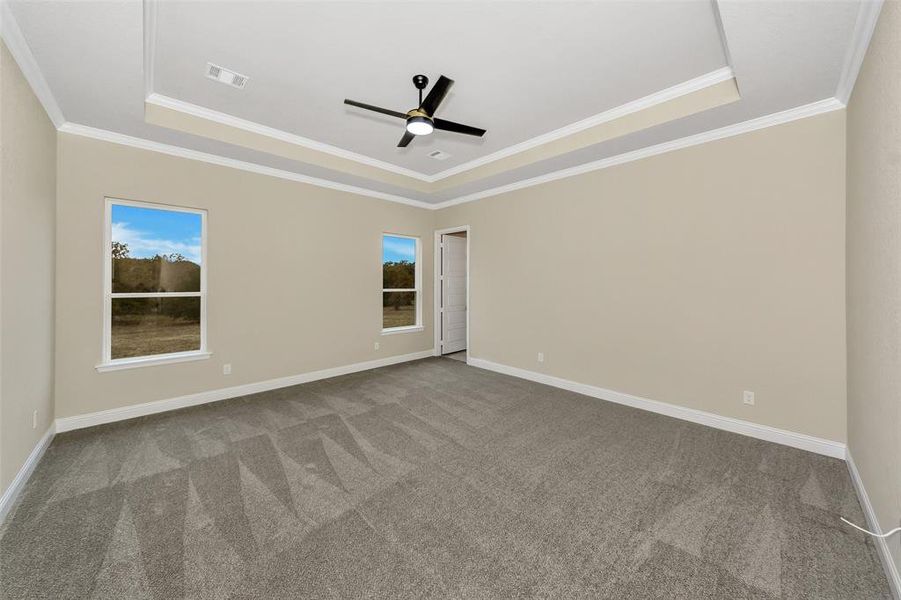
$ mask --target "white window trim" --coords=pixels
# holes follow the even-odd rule
[[[422,322],[422,304],[421,241],[419,237],[393,233],[389,232],[383,232],[380,239],[381,247],[380,255],[383,261],[384,243],[384,237],[387,236],[415,240],[415,248],[414,288],[381,288],[380,306],[385,292],[415,292],[415,303],[416,323],[413,325],[388,328],[382,328],[381,335],[389,335],[420,332],[424,330]]]
[[[208,359],[213,355],[209,352],[193,351],[188,352],[154,355],[143,357],[138,357],[122,359],[118,359],[109,363],[103,363],[99,364],[95,367],[98,372],[104,372],[150,366],[188,362]]]
[[[103,280],[103,326],[101,356],[101,362],[95,366],[97,372],[102,372],[157,365],[203,360],[212,356],[207,347],[207,269],[208,265],[207,242],[207,210],[162,204],[136,201],[107,197],[105,201],[104,221]],[[111,243],[112,205],[120,205],[197,214],[201,216],[201,279],[199,292],[147,293],[121,293],[113,294],[111,288]],[[200,297],[200,350],[115,359],[111,359],[111,311],[113,297],[119,298],[152,297]]]

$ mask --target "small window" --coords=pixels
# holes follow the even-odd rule
[[[205,327],[206,298],[205,247],[206,211],[115,200],[107,200],[107,232],[103,363],[109,365],[191,357],[206,352]]]
[[[383,332],[397,332],[421,328],[420,293],[420,268],[419,264],[420,246],[418,238],[384,233],[382,248],[382,267],[383,281],[382,306]]]

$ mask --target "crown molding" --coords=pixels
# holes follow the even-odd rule
[[[56,128],[62,126],[66,120],[29,47],[7,2],[0,0],[0,35],[33,91],[50,119]]]
[[[456,166],[433,175],[429,175],[311,139],[157,93],[149,93],[145,101],[150,104],[256,134],[349,160],[428,183],[433,183],[572,135],[603,124],[724,82],[735,78],[732,69],[728,66],[654,93],[490,154]],[[153,76],[145,74],[145,79]],[[152,69],[152,65],[144,69]]]
[[[859,5],[857,19],[840,78],[838,84],[836,95],[837,100],[846,106],[849,102],[853,89],[875,29],[884,0],[862,0]]]
[[[722,18],[722,14],[720,8],[720,0],[713,0],[711,1],[715,21],[726,63],[733,71],[733,77],[735,80],[735,84],[740,97],[741,91],[737,75],[734,72],[734,64],[731,51],[729,45],[724,22]]]
[[[670,87],[595,115],[471,161],[456,166],[431,176],[429,180],[434,182],[469,171],[487,164],[578,133],[597,126],[707,88],[734,78],[732,68],[727,66],[701,76]]]
[[[158,6],[156,0],[143,0],[143,62],[144,92],[145,98],[152,93],[153,87],[153,77],[155,62],[156,40],[156,26],[158,10]]]
[[[69,122],[67,122],[58,128],[59,132],[80,136],[184,158],[307,184],[329,189],[390,201],[420,208],[432,209],[434,205],[414,199],[300,174],[283,170],[163,143]]]
[[[559,180],[677,150],[770,127],[844,108],[844,104],[833,97],[816,102],[713,130],[670,141],[573,167],[560,170],[490,189],[463,196],[433,205],[435,209],[441,209]]]
[[[190,115],[217,123],[313,150],[422,181],[430,182],[430,178],[418,172],[347,150],[254,122],[156,93],[152,93],[146,97],[146,103]]]
[[[707,88],[735,78],[731,65],[730,54],[718,10],[717,0],[713,0],[718,29],[727,62],[727,66],[619,106],[571,124],[432,175],[427,174],[275,128],[154,92],[154,78],[158,0],[143,0],[144,70],[145,102],[213,122],[341,158],[427,183],[434,183],[597,126]]]
[[[431,203],[304,175],[292,172],[144,139],[73,123],[66,123],[59,128],[59,132],[72,134],[213,164],[322,187],[399,203],[429,210],[437,210],[559,180],[689,147],[738,135],[845,108],[844,104],[834,97],[721,128],[678,139],[516,182],[437,203]]]

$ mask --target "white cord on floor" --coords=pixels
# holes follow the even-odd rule
[[[871,536],[878,538],[886,538],[896,533],[901,532],[901,527],[898,527],[888,532],[883,534],[879,534],[872,532],[857,525],[849,521],[843,517],[840,517],[841,521]]]

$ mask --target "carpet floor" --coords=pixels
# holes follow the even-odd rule
[[[56,436],[0,532],[0,595],[3,599],[352,598],[497,598],[886,599],[890,593],[872,541],[838,522],[839,514],[864,521],[844,462],[602,401],[436,358],[413,362]]]

